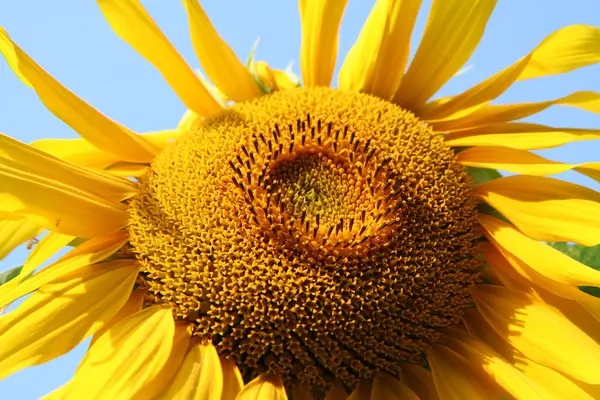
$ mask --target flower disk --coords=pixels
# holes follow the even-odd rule
[[[149,288],[152,301],[169,304],[177,319],[191,322],[199,339],[213,342],[221,356],[231,357],[249,378],[267,370],[279,374],[289,386],[298,383],[326,389],[335,379],[350,387],[382,370],[398,376],[401,362],[420,363],[427,343],[440,341],[438,329],[458,324],[463,308],[471,305],[470,291],[482,264],[478,257],[477,201],[471,195],[471,180],[439,136],[410,113],[390,103],[368,95],[320,88],[284,90],[247,103],[237,104],[164,150],[156,159],[149,174],[140,181],[141,193],[129,203],[131,243],[142,266],[144,284]]]

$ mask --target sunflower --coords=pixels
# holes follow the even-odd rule
[[[82,136],[75,140],[42,140],[29,145],[0,135],[0,233],[10,248],[44,230],[50,231],[34,246],[19,275],[0,287],[0,308],[29,295],[17,308],[0,317],[0,377],[60,357],[90,335],[91,343],[73,378],[47,399],[401,399],[600,398],[600,300],[580,290],[581,286],[600,286],[600,273],[554,250],[546,241],[572,242],[588,246],[600,243],[600,194],[588,188],[545,176],[569,170],[600,180],[600,163],[566,164],[548,160],[529,151],[600,138],[599,130],[553,127],[516,121],[558,104],[600,113],[600,94],[582,91],[549,101],[499,105],[490,103],[517,81],[565,73],[600,61],[600,28],[582,25],[567,26],[550,35],[523,58],[461,94],[430,100],[459,71],[477,47],[496,2],[492,0],[434,0],[422,40],[409,64],[409,44],[421,0],[378,0],[332,86],[340,23],[347,1],[300,0],[302,80],[257,60],[244,65],[216,32],[197,0],[184,0],[193,46],[207,78],[199,77],[184,61],[137,0],[98,0],[100,9],[115,32],[158,69],[189,110],[175,130],[138,134],[105,116],[53,79],[1,30],[0,49],[14,73],[37,93],[48,109]],[[511,176],[479,180],[481,170],[510,170]],[[45,268],[40,266],[64,247],[71,250]]]

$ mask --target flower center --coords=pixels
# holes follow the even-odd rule
[[[131,244],[142,266],[142,281],[148,287],[152,301],[170,304],[176,319],[192,322],[196,336],[215,345],[220,355],[232,358],[248,379],[266,371],[281,375],[289,386],[299,383],[323,390],[337,379],[350,388],[381,370],[398,376],[401,362],[422,363],[426,343],[440,341],[439,329],[457,325],[464,307],[471,306],[470,291],[481,267],[477,246],[480,235],[476,218],[477,202],[471,194],[469,177],[440,137],[414,115],[390,103],[368,95],[320,88],[283,91],[232,107],[222,115],[206,121],[197,131],[188,133],[158,156],[150,173],[140,181],[141,194],[130,202]]]

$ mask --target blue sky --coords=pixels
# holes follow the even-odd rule
[[[0,1],[0,23],[17,43],[44,68],[77,94],[114,119],[139,132],[158,130],[175,127],[185,108],[154,68],[147,63],[113,33],[93,1],[69,0],[47,2],[29,1]],[[471,68],[443,88],[439,95],[455,94],[482,80],[526,54],[553,30],[572,24],[587,24],[600,26],[600,2],[596,0],[504,0],[497,6],[478,50],[467,64]],[[239,1],[228,0],[206,1],[202,3],[218,30],[241,58],[245,60],[256,38],[261,37],[256,56],[273,66],[283,68],[294,60],[294,72],[299,73],[298,64],[300,26],[296,2],[267,0]],[[48,137],[60,138],[77,137],[75,133],[45,109],[32,90],[21,84],[2,59],[0,63],[0,131],[25,142]],[[35,399],[67,381],[74,371],[85,350],[85,343],[60,359],[19,372],[0,382],[0,397],[16,399]],[[600,64],[565,75],[523,82],[512,88],[501,98],[501,102],[520,102],[553,99],[578,90],[600,91]],[[167,35],[192,66],[199,67],[188,36],[186,15],[180,1],[146,0],[144,4]],[[355,39],[374,1],[350,0],[342,23],[338,61],[338,68]],[[556,126],[600,128],[600,116],[564,107],[553,107],[529,120]],[[576,143],[540,153],[552,159],[565,162],[600,161],[600,141]],[[0,262],[0,270],[21,264],[27,252],[21,249]],[[425,0],[413,38],[413,52],[423,29],[430,1]],[[559,177],[600,190],[600,184],[574,173],[565,173]]]

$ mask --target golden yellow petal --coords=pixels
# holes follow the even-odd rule
[[[492,348],[460,329],[455,329],[446,332],[449,338],[447,345],[461,355],[470,362],[474,369],[490,377],[493,381],[516,399],[538,399],[543,400],[551,397],[553,393],[548,391],[542,386],[536,384],[530,380]]]
[[[468,331],[473,335],[484,341],[508,360],[530,380],[540,387],[543,387],[549,393],[562,396],[563,399],[590,400],[596,398],[571,380],[559,372],[530,360],[499,336],[487,323],[476,309],[467,309],[463,319]]]
[[[431,372],[420,366],[414,364],[404,363],[402,365],[402,371],[401,380],[422,400],[438,400],[438,395],[436,390]]]
[[[89,192],[58,181],[35,175],[23,170],[22,166],[12,161],[0,158],[0,218],[4,215],[27,217],[38,225],[53,231],[80,237],[92,237],[109,234],[122,228],[127,225],[129,217],[124,204],[104,199]]]
[[[252,76],[227,43],[221,38],[197,0],[183,0],[188,17],[192,42],[197,57],[210,80],[230,99],[237,102],[250,100],[261,95],[260,89]]]
[[[244,383],[240,372],[238,368],[233,361],[233,360],[225,358],[221,358],[221,367],[223,378],[223,390],[221,400],[235,400],[240,392],[244,386]]]
[[[101,328],[94,334],[90,343],[90,346],[92,346],[98,338],[104,334],[109,329],[124,319],[138,312],[142,309],[144,297],[147,293],[146,291],[137,289],[133,291],[130,295],[127,301],[108,323]]]
[[[419,400],[419,397],[408,387],[405,384],[386,374],[380,374],[373,379],[371,394],[371,399],[394,400]]]
[[[9,220],[4,220],[0,221],[0,261],[4,258],[20,245],[28,241],[33,239],[37,236],[42,233],[43,229],[39,227],[31,221],[24,218]]]
[[[252,70],[256,78],[264,89],[268,92],[279,90],[286,90],[295,88],[299,86],[299,80],[293,73],[271,68],[265,61],[257,61],[252,63],[250,67]]]
[[[45,152],[72,164],[80,165],[99,169],[103,169],[110,165],[120,161],[120,158],[99,149],[83,138],[78,139],[43,139],[32,142],[30,146]]]
[[[68,163],[42,151],[34,148],[0,133],[0,158],[11,161],[20,165],[23,171],[42,177],[60,182],[81,189],[110,201],[120,202],[134,195],[137,191],[135,183],[129,180],[113,176],[103,172]]]
[[[466,149],[458,153],[457,158],[460,163],[466,166],[495,169],[517,173],[537,176],[552,175],[567,171],[573,169],[600,182],[600,162],[594,162],[578,164],[566,164],[550,160],[538,155],[524,150],[520,150],[507,147],[493,146],[479,146]]]
[[[147,388],[152,386],[171,356],[175,331],[175,325],[170,309],[157,306],[152,306],[128,317],[113,326],[91,346],[79,367],[71,383],[70,396],[75,399],[137,399],[141,400],[148,398],[137,396]]]
[[[371,393],[373,384],[372,380],[362,380],[359,384],[349,396],[347,400],[371,400]]]
[[[479,310],[485,319],[499,335],[530,359],[581,381],[592,384],[600,384],[600,372],[595,367],[600,360],[600,345],[593,339],[566,318],[555,308],[548,305],[535,296],[527,293],[516,291],[503,287],[487,285],[479,285],[473,294],[474,299]]]
[[[520,259],[534,270],[552,280],[574,286],[600,286],[600,272],[588,267],[545,244],[530,238],[520,232],[509,224],[487,215],[480,215],[479,220],[485,230],[485,234],[495,247],[511,254]]]
[[[488,181],[477,186],[474,193],[501,213],[513,223],[519,230],[531,238],[543,241],[558,241],[573,242],[592,247],[600,242],[600,193],[586,187],[551,178],[522,175],[515,175]]]
[[[4,29],[0,28],[0,49],[14,73],[27,85],[34,89],[42,101],[51,112],[96,147],[123,160],[138,162],[150,162],[158,152],[157,148],[138,135],[107,117],[75,95],[48,74],[12,41]]]
[[[208,116],[217,114],[222,111],[222,106],[218,103],[182,57],[163,34],[147,12],[137,0],[96,0],[107,21],[118,36],[131,46],[160,72],[185,105],[199,115]]]
[[[473,112],[465,116],[461,116],[455,119],[451,118],[439,121],[431,122],[435,130],[442,131],[451,131],[468,128],[519,120],[545,110],[553,105],[557,105],[573,107],[585,110],[596,114],[600,113],[600,94],[592,91],[580,91],[557,99],[537,102],[495,105],[488,105],[484,107],[478,108]]]
[[[116,163],[107,167],[105,170],[110,174],[119,177],[126,178],[131,177],[138,178],[144,175],[150,170],[150,166],[147,164],[140,164],[126,163],[122,162],[120,163]]]
[[[329,86],[334,72],[338,48],[339,28],[347,0],[299,0],[299,8],[302,28],[300,58],[301,69],[303,82],[305,87],[320,86]]]
[[[347,400],[348,396],[347,392],[346,391],[343,387],[343,386],[338,383],[335,383],[327,393],[324,400]]]
[[[446,118],[464,109],[487,103],[501,95],[516,81],[565,73],[600,61],[600,28],[584,25],[573,25],[561,29],[553,33],[546,38],[530,53],[515,63],[468,90],[447,100],[442,105],[438,102],[431,102],[425,106],[421,118],[431,120]]]
[[[139,269],[132,261],[116,261],[98,266],[87,267],[44,286],[27,299],[15,310],[0,318],[0,378],[3,378],[23,368],[44,363],[68,352],[82,340],[96,331],[110,320],[127,300],[132,289]]]
[[[470,57],[479,43],[488,20],[496,4],[496,0],[434,0],[422,40],[393,100],[397,104],[418,114],[424,105],[464,64]]]
[[[501,398],[496,394],[500,391],[489,382],[479,377],[465,358],[453,350],[441,345],[435,345],[426,352],[428,362],[431,369],[435,386],[440,399],[451,399],[488,400],[494,398]]]
[[[83,267],[102,261],[122,247],[128,241],[128,233],[121,231],[105,237],[95,238],[89,240],[72,250],[54,263],[22,282],[18,277],[14,284],[9,283],[0,287],[0,308],[33,291],[55,280],[76,272]],[[24,267],[24,272],[19,277],[26,277],[44,261],[58,250],[68,243],[69,236],[49,236],[43,239],[48,241],[39,250],[28,259]]]
[[[411,35],[422,0],[379,0],[374,6],[356,42],[348,53],[339,73],[338,86],[342,89],[368,93],[384,99],[391,99],[400,85],[409,56]]]
[[[197,343],[190,349],[185,358],[182,365],[178,369],[176,375],[160,398],[167,400],[220,400],[223,390],[223,375],[218,355],[213,345]]]
[[[248,383],[237,396],[235,400],[287,400],[288,398],[283,383],[280,378],[272,375],[263,374]]]

